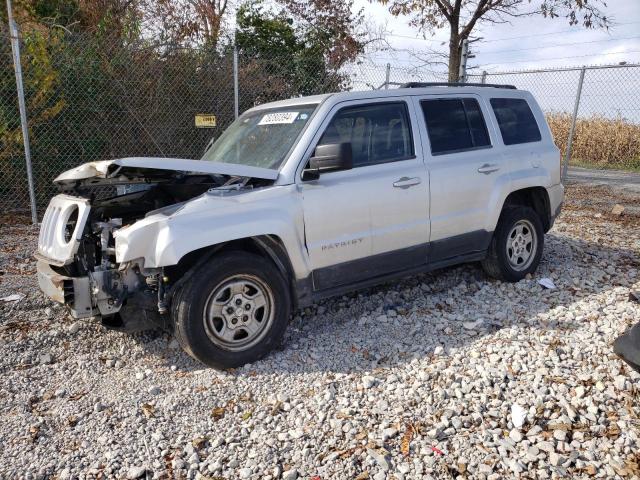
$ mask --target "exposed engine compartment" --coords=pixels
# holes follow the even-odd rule
[[[100,315],[107,326],[122,327],[122,317],[129,310],[135,319],[167,313],[165,294],[175,279],[168,277],[162,268],[150,269],[134,261],[118,264],[116,257],[116,231],[162,209],[183,204],[208,192],[213,195],[236,194],[240,191],[270,185],[274,181],[270,179],[214,173],[191,173],[169,169],[125,167],[118,167],[101,177],[93,176],[56,182],[62,194],[56,203],[55,196],[50,207],[54,212],[50,215],[48,228],[44,223],[48,220],[45,215],[39,248],[39,259],[47,264],[41,279],[41,288],[56,288],[62,291],[60,300],[71,308],[72,314],[77,317]],[[67,247],[75,243],[74,255],[56,259],[45,254],[47,231],[62,231],[62,240],[49,232],[49,241]]]
[[[98,180],[90,181],[81,179],[72,185],[66,184],[59,188],[62,193],[88,199],[91,206],[90,212],[74,262],[59,268],[60,273],[71,276],[85,275],[100,266],[104,268],[115,267],[115,243],[113,232],[123,226],[127,226],[144,217],[151,212],[173,205],[180,204],[211,190],[221,193],[231,190],[241,190],[268,185],[273,182],[268,180],[213,174],[189,174],[160,170],[143,169],[139,171],[127,172],[131,179],[125,182],[121,177],[112,181]],[[78,217],[71,216],[65,226],[66,232],[73,232]]]

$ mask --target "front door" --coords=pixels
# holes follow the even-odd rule
[[[303,201],[306,243],[313,272],[314,289],[321,290],[354,283],[426,263],[429,237],[429,184],[428,173],[423,162],[421,145],[414,142],[415,134],[412,130],[412,122],[415,118],[411,105],[403,98],[381,102],[361,101],[349,102],[335,107],[317,145],[350,142],[353,154],[353,169],[322,174],[319,179],[301,182]]]

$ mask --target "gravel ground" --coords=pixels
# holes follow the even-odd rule
[[[420,276],[321,303],[298,313],[292,322],[283,348],[257,363],[228,373],[206,369],[185,355],[169,335],[152,331],[131,335],[107,331],[90,321],[74,322],[37,290],[32,257],[37,231],[11,218],[0,219],[0,297],[19,293],[25,297],[17,302],[0,302],[0,478],[74,478],[331,479],[490,478],[640,478],[640,377],[612,354],[611,341],[640,318],[640,305],[629,300],[629,290],[640,289],[640,219],[631,207],[640,203],[640,196],[614,194],[608,187],[592,188],[582,185],[570,188],[566,208],[546,241],[544,257],[536,276],[513,285],[487,279],[477,265],[467,265]],[[546,291],[536,281],[543,277],[552,278],[558,288]],[[608,213],[615,202],[630,207],[621,217]]]

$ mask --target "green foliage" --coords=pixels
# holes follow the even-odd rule
[[[80,8],[77,0],[12,0],[13,8],[13,16],[18,24],[28,30],[37,29],[41,26],[65,26],[73,24],[78,18]],[[0,10],[0,20],[5,26],[7,22],[7,11],[4,4]]]
[[[8,195],[10,182],[8,178],[18,172],[23,173],[23,168],[17,155],[22,139],[20,128],[20,120],[16,93],[16,87],[11,54],[11,47],[8,41],[0,41],[0,58],[3,62],[0,71],[0,171],[2,175],[0,179],[0,196]],[[0,40],[8,37],[2,36]]]
[[[22,62],[34,174],[39,203],[46,203],[55,190],[50,181],[61,172],[85,162],[129,156],[169,156],[189,158],[199,158],[213,131],[194,128],[194,114],[212,111],[218,118],[219,129],[224,129],[233,119],[233,104],[232,59],[230,55],[199,49],[162,50],[144,41],[124,44],[96,35],[75,35],[59,29],[48,36],[35,31],[23,35]],[[21,132],[13,68],[8,44],[2,44],[0,62],[0,172],[0,198],[22,198],[26,207],[27,192]]]
[[[35,30],[25,40],[22,44],[22,71],[29,73],[23,76],[23,84],[26,106],[28,114],[30,137],[35,133],[42,124],[46,124],[60,114],[64,107],[64,100],[60,97],[59,84],[59,76],[51,61],[51,52],[60,47],[60,40],[55,34],[47,37]],[[0,169],[4,172],[10,172],[16,169],[22,169],[23,151],[23,142],[16,91],[15,76],[12,76],[13,70],[13,63],[9,54],[10,46],[7,45],[6,58],[11,61],[4,63],[0,79],[0,89],[3,98],[11,98],[14,102],[2,102],[0,109],[0,142],[2,146],[0,150]],[[5,175],[1,182],[11,182],[11,176]],[[9,186],[0,185],[0,191],[5,190]],[[2,54],[6,53],[3,48]]]
[[[181,43],[162,38],[162,43],[144,38],[137,9],[123,7],[137,3],[108,0],[101,2],[81,2],[77,0],[15,0],[14,12],[21,26],[22,64],[32,158],[38,201],[43,205],[55,191],[50,181],[61,172],[85,162],[129,156],[164,156],[199,158],[212,135],[217,135],[234,120],[233,59],[231,45],[180,47]],[[339,70],[354,49],[350,46],[346,54],[334,55],[335,45],[310,21],[300,21],[284,11],[272,11],[259,2],[252,2],[239,8],[237,43],[241,55],[239,67],[240,111],[271,100],[345,89],[349,81]],[[0,198],[19,198],[15,204],[28,205],[22,139],[10,45],[0,41],[0,172]],[[193,128],[196,113],[214,113],[218,127],[213,131]],[[0,27],[0,37],[8,40],[8,33]],[[339,25],[339,30],[346,20],[341,13]]]
[[[41,21],[46,21],[61,25],[68,25],[75,21],[79,8],[77,0],[37,0],[30,2],[32,16]]]
[[[283,12],[276,14],[269,12],[261,1],[254,1],[243,5],[238,9],[237,16],[236,44],[245,54],[249,55],[270,58],[276,51],[281,58],[296,54],[300,50],[305,48],[304,39],[298,39],[293,26],[293,19],[289,17]]]
[[[262,0],[245,3],[238,9],[237,18],[236,44],[242,57],[240,76],[260,86],[248,95],[242,94],[243,106],[248,107],[255,103],[276,99],[341,90],[347,87],[347,78],[340,71],[341,63],[330,62],[330,46],[325,37],[310,25],[299,24],[284,10],[276,12],[266,7]]]

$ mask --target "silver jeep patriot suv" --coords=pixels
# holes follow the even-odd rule
[[[258,106],[242,114],[207,150],[201,160],[161,158],[126,158],[88,163],[65,172],[54,180],[62,192],[51,200],[42,222],[37,253],[39,286],[51,298],[66,305],[74,318],[96,317],[109,327],[125,329],[151,319],[171,329],[185,350],[193,357],[215,368],[235,367],[259,359],[281,341],[292,311],[323,298],[372,285],[389,279],[464,262],[480,261],[489,276],[515,282],[537,269],[543,250],[544,237],[560,211],[564,195],[559,154],[541,110],[530,93],[507,86],[409,84],[394,90],[338,93],[292,99]]]

